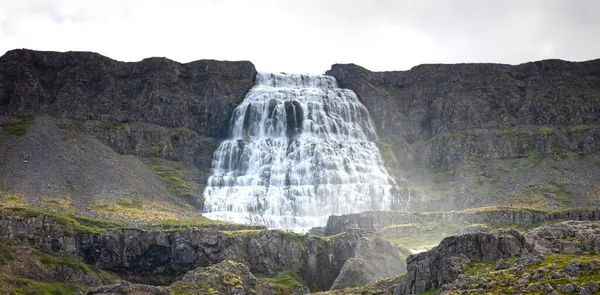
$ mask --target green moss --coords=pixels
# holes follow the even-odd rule
[[[0,287],[1,285],[3,294],[26,295],[67,295],[76,294],[80,291],[85,293],[86,287],[84,286],[61,282],[42,282],[30,279],[12,275],[5,273],[0,273]]]
[[[71,180],[67,180],[67,184],[68,186],[71,190],[72,191],[78,195],[81,195],[81,191],[76,187],[75,186]]]
[[[576,125],[569,128],[569,132],[574,133],[581,132],[587,130],[589,127],[585,125]]]
[[[298,245],[302,252],[305,252],[307,249],[305,243],[305,241],[301,238],[299,234],[291,232],[284,231],[280,231],[282,232],[282,237],[295,243]]]
[[[9,241],[4,239],[0,239],[0,265],[2,265],[6,264],[11,261],[14,260],[14,249],[10,246]]]
[[[122,228],[126,227],[126,224],[115,221],[102,220],[93,218],[78,216],[63,213],[46,211],[37,209],[27,208],[8,208],[4,210],[7,210],[20,214],[25,217],[36,217],[40,215],[45,215],[53,218],[57,224],[64,226],[67,235],[72,236],[75,232],[82,233],[98,233],[104,230]]]
[[[554,129],[546,125],[541,125],[543,126],[539,126],[536,130],[538,134],[549,135],[553,134],[555,133]]]
[[[101,126],[106,129],[115,130],[124,130],[125,125],[123,123],[111,122],[101,122]]]
[[[125,200],[121,199],[116,201],[116,204],[121,206],[125,208],[132,208],[141,209],[142,207],[142,201],[138,198],[133,198],[129,200]]]
[[[294,290],[303,289],[307,288],[307,284],[299,275],[289,269],[280,273],[275,277],[270,277],[259,274],[255,276],[261,281],[270,283],[273,287],[275,294],[280,295],[292,295]]]
[[[564,284],[568,282],[563,278],[555,279],[551,276],[557,271],[561,271],[575,259],[577,259],[583,264],[594,264],[598,257],[593,255],[586,255],[548,254],[543,261],[534,264],[526,265],[524,273],[519,273],[516,268],[512,268],[501,270],[494,270],[498,263],[495,261],[475,261],[470,263],[468,268],[461,271],[462,273],[494,282],[491,289],[486,290],[486,294],[514,294],[522,291],[515,284],[519,278],[521,278],[526,273],[532,274],[541,269],[545,270],[544,274],[540,277],[540,281],[535,283],[549,283],[553,288],[557,289],[559,284]],[[591,280],[600,280],[600,273],[594,270],[588,271],[583,270],[579,274],[571,276],[572,282],[577,285],[586,284]],[[514,264],[517,258],[510,258],[507,262]],[[451,292],[449,294],[456,294]]]
[[[192,179],[194,174],[191,167],[186,167],[182,162],[169,161],[162,159],[155,158],[151,159],[146,159],[145,162],[154,173],[158,175],[165,184],[168,190],[173,194],[177,196],[183,195],[192,194],[197,187],[197,184]]]
[[[81,271],[86,274],[90,274],[90,269],[88,265],[82,262],[79,257],[65,256],[59,257],[53,256],[47,253],[42,252],[38,250],[34,249],[33,252],[38,259],[42,265],[52,267],[60,266],[64,266],[68,267],[72,269]]]
[[[163,151],[164,150],[164,146],[152,146],[151,148],[153,153],[157,154],[161,154]]]
[[[0,141],[4,140],[13,136],[21,137],[26,134],[30,125],[34,123],[35,118],[30,116],[16,116],[9,119],[3,126],[3,130],[0,136]]]
[[[434,288],[436,289],[433,289],[429,291],[428,291],[420,294],[423,295],[433,295],[438,294],[440,290],[439,288]]]
[[[383,140],[380,140],[376,142],[376,143],[380,151],[383,158],[389,166],[394,166],[399,164],[399,162],[394,153],[394,149],[393,145],[388,142]]]

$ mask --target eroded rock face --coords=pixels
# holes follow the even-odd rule
[[[553,253],[572,254],[576,254],[588,251],[593,251],[597,253],[600,251],[600,229],[598,229],[598,223],[594,223],[579,221],[568,221],[559,224],[539,227],[528,231],[525,235],[528,241],[535,246],[535,250],[540,253],[547,254]]]
[[[581,62],[569,62],[558,60],[544,60],[515,66],[498,64],[459,64],[449,65],[437,64],[417,66],[408,71],[372,72],[354,64],[334,65],[327,73],[337,79],[340,86],[355,91],[374,118],[381,141],[380,147],[388,167],[399,183],[405,181],[420,189],[414,190],[411,207],[415,211],[429,210],[435,211],[474,207],[499,203],[498,196],[525,193],[528,185],[540,186],[549,179],[564,186],[571,195],[572,204],[584,206],[597,205],[589,200],[588,195],[595,195],[595,188],[582,185],[599,177],[586,178],[588,174],[597,175],[599,170],[592,165],[578,170],[577,165],[568,161],[561,162],[557,167],[574,168],[572,175],[556,177],[551,169],[534,160],[565,152],[593,157],[594,162],[600,150],[600,60]],[[510,169],[511,165],[535,168],[535,172],[521,174],[523,169]],[[573,180],[573,184],[560,182],[566,177]],[[522,185],[511,185],[519,181]]]
[[[352,230],[327,240],[322,238],[283,232],[278,230],[259,230],[223,231],[215,229],[204,229],[190,228],[175,232],[131,229],[109,230],[102,233],[84,233],[57,223],[55,218],[42,215],[31,217],[24,217],[17,214],[1,214],[0,219],[0,236],[12,239],[25,239],[35,245],[41,245],[56,252],[61,251],[80,256],[86,263],[123,274],[127,277],[170,275],[182,274],[199,266],[210,266],[227,259],[244,264],[253,272],[274,275],[289,269],[301,276],[309,285],[310,289],[328,290],[348,260],[352,258],[363,259],[376,271],[368,273],[367,282],[398,275],[405,271],[405,263],[400,259],[397,249],[374,233],[363,230]]]
[[[200,267],[194,270],[187,272],[181,280],[172,284],[169,289],[174,292],[197,294],[216,294],[239,295],[252,295],[274,294],[272,287],[267,284],[261,284],[245,265],[230,260],[226,260],[209,267]]]
[[[452,282],[458,278],[460,269],[466,268],[470,261],[485,261],[496,260],[514,257],[522,252],[531,250],[533,246],[526,241],[525,237],[515,230],[502,230],[486,233],[468,234],[460,236],[449,237],[443,240],[440,245],[426,252],[412,255],[407,258],[407,275],[406,282],[396,287],[393,294],[419,294]]]
[[[256,70],[250,62],[231,62],[208,60],[201,60],[185,64],[181,64],[165,58],[149,58],[133,63],[119,62],[95,53],[87,52],[44,52],[28,50],[12,50],[0,58],[0,105],[5,106],[0,110],[2,114],[19,115],[32,115],[42,113],[47,113],[57,117],[84,120],[97,120],[109,122],[144,122],[169,127],[184,127],[205,136],[218,137],[226,136],[229,117],[236,105],[243,100],[245,93],[253,86]]]

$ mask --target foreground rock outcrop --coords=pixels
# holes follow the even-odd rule
[[[512,229],[501,229],[486,233],[479,233],[448,237],[437,246],[429,251],[409,256],[406,274],[362,287],[349,288],[319,293],[332,295],[343,294],[347,295],[386,294],[402,295],[415,294],[516,294],[532,293],[549,294],[554,292],[588,294],[593,294],[599,290],[598,285],[600,278],[600,259],[596,253],[600,247],[600,221],[567,221],[561,223],[542,226],[528,231],[522,234]]]
[[[450,283],[458,277],[460,270],[466,268],[471,261],[490,261],[515,257],[523,252],[532,249],[532,245],[527,242],[524,236],[514,230],[498,230],[490,233],[481,233],[450,237],[443,240],[438,247],[426,252],[409,256],[407,260],[407,273],[406,282],[395,289],[393,294],[420,294],[432,289],[438,288],[445,284]]]
[[[209,266],[228,259],[246,265],[252,272],[273,276],[288,270],[296,273],[307,282],[309,287],[314,290],[328,290],[351,258],[360,259],[376,272],[369,273],[361,283],[369,283],[404,272],[406,265],[398,254],[398,249],[374,233],[363,230],[351,230],[346,233],[327,239],[284,232],[277,230],[228,230],[188,228],[169,232],[154,230],[122,229],[106,230],[91,234],[88,229],[73,227],[55,217],[35,213],[3,212],[0,216],[0,237],[27,241],[33,245],[38,245],[54,253],[60,252],[78,256],[86,263],[96,266],[104,270],[120,273],[121,277],[134,282],[147,283],[157,283],[154,278],[161,278],[173,281],[176,276],[199,266]],[[379,270],[380,265],[385,265],[385,271]]]

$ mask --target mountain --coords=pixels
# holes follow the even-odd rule
[[[377,146],[389,171],[400,187],[411,189],[409,209],[446,212],[369,212],[329,217],[328,225],[310,232],[331,235],[323,237],[267,229],[262,226],[239,225],[202,218],[203,194],[215,150],[229,135],[232,113],[255,84],[257,73],[252,63],[203,60],[182,64],[163,58],[151,58],[132,63],[119,62],[91,52],[46,52],[13,49],[0,58],[0,281],[8,293],[67,294],[87,290],[88,294],[177,294],[193,292],[239,294],[292,294],[331,289],[328,294],[398,294],[482,292],[501,293],[575,291],[585,294],[598,291],[599,210],[573,207],[600,206],[600,60],[577,62],[546,60],[514,66],[493,64],[422,65],[405,72],[372,72],[355,65],[334,65],[327,73],[336,78],[338,86],[354,91],[373,119],[378,134]],[[438,245],[427,252],[411,255],[410,248],[418,251]],[[503,227],[511,227],[529,231],[521,233]],[[504,206],[454,210],[489,205]]]
[[[227,62],[203,60],[182,64],[163,58],[150,58],[134,63],[119,62],[92,52],[43,52],[27,50],[13,50],[0,57],[0,122],[2,126],[0,144],[0,177],[3,192],[26,195],[28,202],[44,208],[59,204],[83,214],[115,215],[114,204],[124,211],[132,206],[150,210],[154,208],[157,215],[169,210],[171,216],[190,206],[202,209],[202,190],[210,171],[213,151],[227,134],[230,114],[254,83],[256,71],[251,62]]]
[[[434,64],[417,66],[408,71],[388,72],[372,72],[354,64],[334,65],[327,73],[337,79],[340,86],[355,91],[376,122],[380,138],[379,146],[388,166],[412,191],[411,210],[448,210],[489,205],[523,204],[549,208],[598,205],[600,201],[600,156],[600,60],[581,62],[570,62],[559,60],[545,60],[513,66],[500,64]]]

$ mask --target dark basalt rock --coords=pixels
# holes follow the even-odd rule
[[[288,233],[277,230],[265,230],[223,231],[212,229],[189,228],[174,232],[132,229],[108,230],[102,233],[87,233],[67,230],[65,225],[57,224],[55,218],[43,215],[32,217],[24,217],[18,214],[2,213],[0,217],[0,237],[12,239],[24,239],[33,245],[80,256],[84,262],[94,265],[102,269],[120,273],[134,283],[153,283],[146,279],[158,275],[176,276],[201,266],[206,267],[228,259],[244,264],[254,273],[275,275],[283,271],[290,270],[298,274],[315,290],[328,290],[336,279],[347,261],[352,258],[361,259],[374,269],[384,265],[384,270],[368,274],[367,282],[394,276],[404,272],[406,265],[399,256],[397,248],[374,233],[363,230],[352,230],[327,240],[317,237]]]
[[[412,255],[407,258],[407,278],[405,283],[396,287],[393,294],[420,294],[432,289],[438,288],[457,279],[459,274],[459,270],[466,267],[471,260],[480,261],[486,261],[504,259],[514,257],[522,252],[531,250],[533,246],[527,242],[524,236],[514,230],[497,230],[490,233],[480,233],[449,237],[443,240],[440,245],[426,252]]]
[[[119,62],[95,53],[87,52],[44,52],[28,50],[12,50],[0,58],[0,115],[35,115],[46,113],[56,117],[83,120],[98,120],[108,122],[143,122],[169,127],[183,127],[195,131],[200,135],[221,138],[227,136],[228,122],[232,111],[243,99],[247,91],[253,86],[256,71],[251,62],[232,62],[208,60],[201,60],[185,64],[181,64],[165,58],[150,58],[134,63]]]
[[[437,64],[417,66],[407,71],[373,72],[353,64],[336,64],[326,73],[335,77],[340,86],[355,91],[362,102],[369,110],[378,130],[378,134],[390,152],[387,156],[383,153],[388,168],[399,183],[409,182],[425,193],[413,192],[411,211],[440,211],[498,204],[500,198],[523,193],[529,184],[533,186],[545,181],[564,183],[549,170],[538,171],[522,181],[520,186],[513,186],[515,179],[523,178],[521,169],[507,170],[507,160],[540,156],[567,151],[581,156],[598,155],[600,138],[600,60],[581,62],[570,62],[558,60],[545,60],[513,66],[500,64]],[[574,170],[573,184],[564,186],[571,195],[574,206],[598,206],[586,196],[595,194],[594,189],[584,187],[587,175],[599,173],[594,166],[576,171],[577,164],[564,162],[557,166]],[[488,185],[482,175],[493,178]],[[440,196],[430,200],[431,195]],[[485,168],[477,168],[483,163]]]

